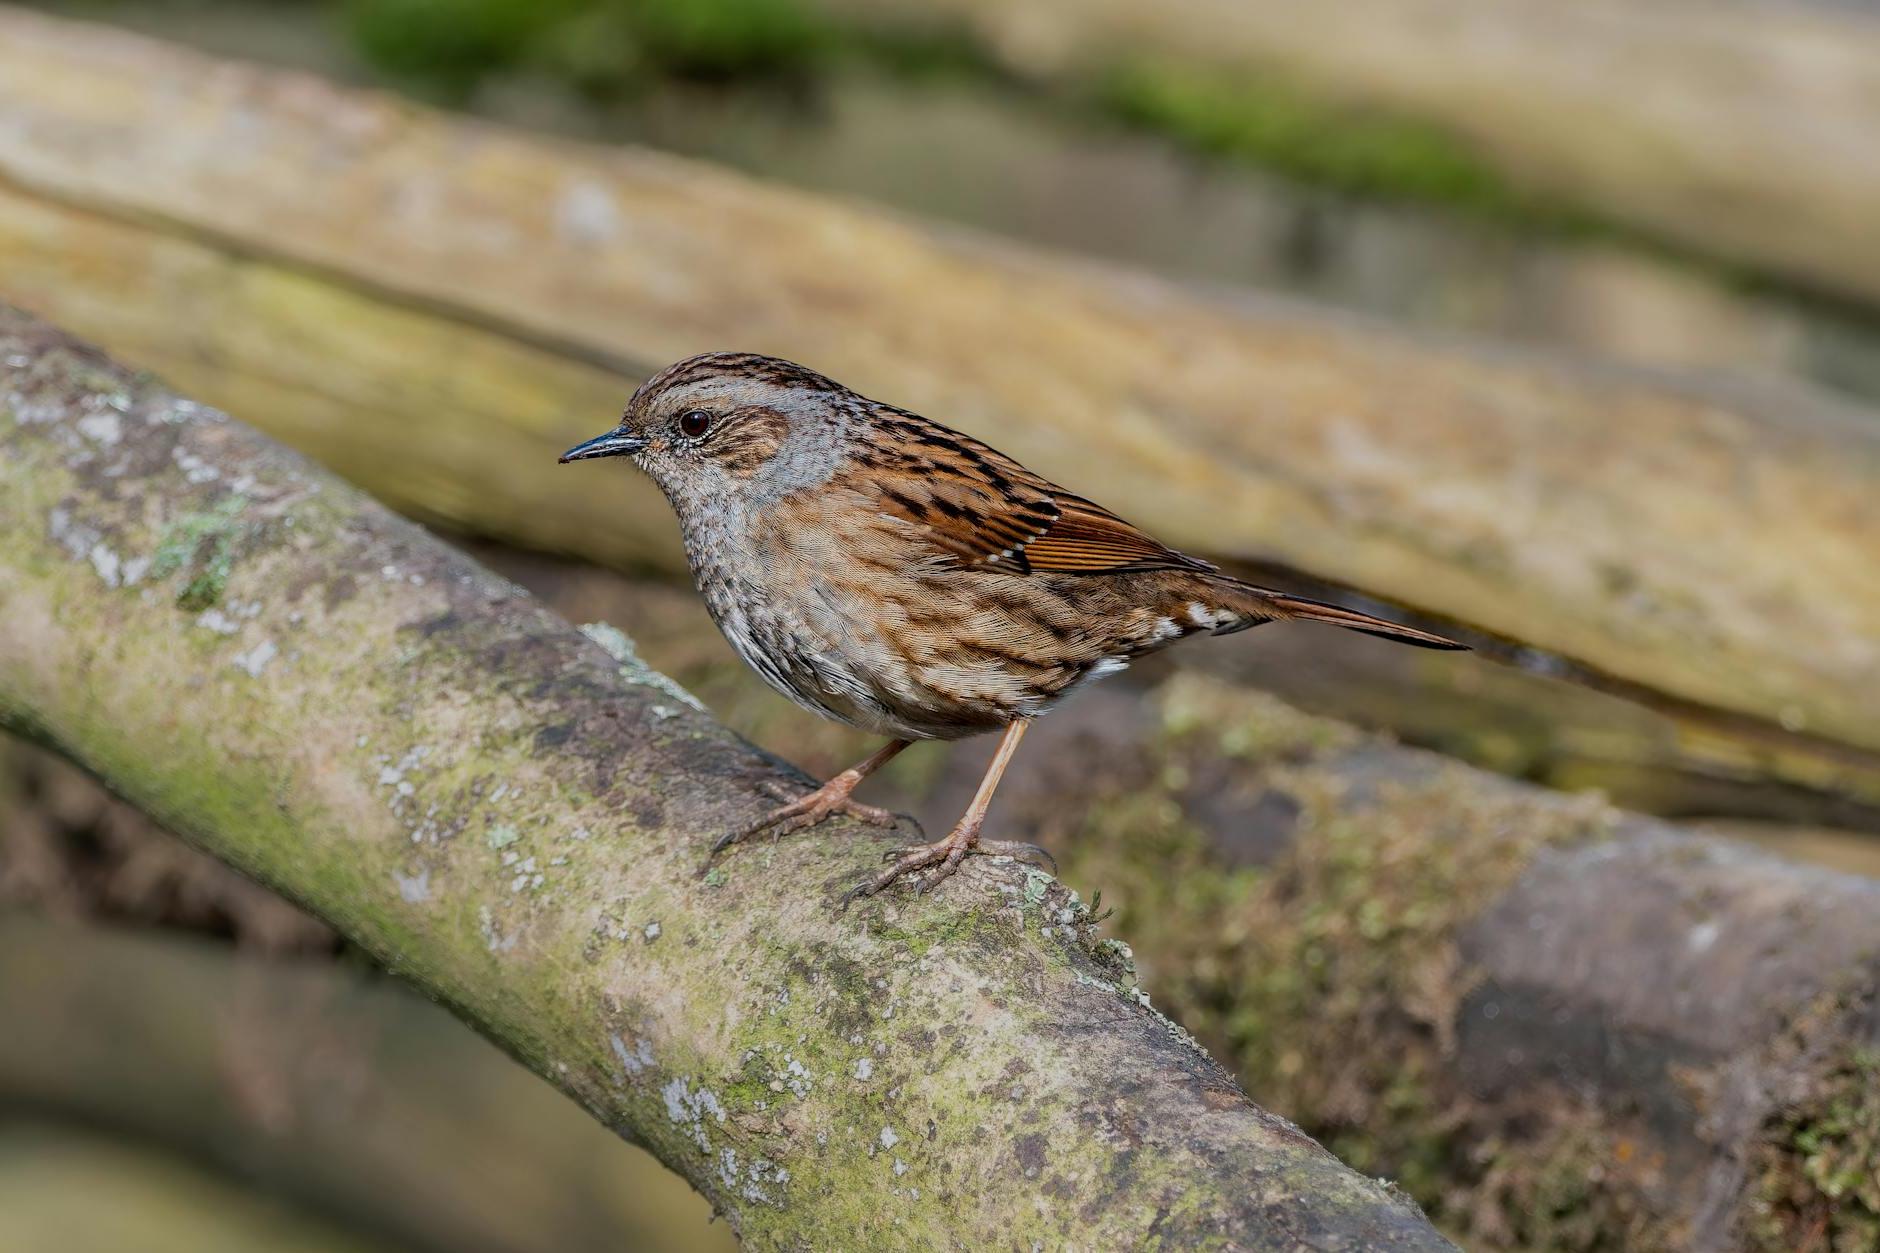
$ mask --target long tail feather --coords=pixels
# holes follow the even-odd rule
[[[1237,589],[1251,594],[1249,609],[1262,616],[1274,619],[1322,622],[1369,635],[1415,646],[1443,650],[1469,650],[1469,645],[1333,604],[1238,583]]]

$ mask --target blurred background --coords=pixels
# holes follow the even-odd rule
[[[307,451],[453,539],[580,622],[613,621],[740,732],[824,775],[868,746],[761,689],[711,630],[676,561],[673,526],[615,476],[540,480],[561,447],[610,423],[638,377],[684,348],[791,349],[790,325],[867,326],[843,282],[757,290],[795,249],[852,247],[856,271],[918,274],[891,336],[852,335],[823,367],[868,391],[977,431],[1179,543],[1301,590],[1371,599],[1476,641],[1486,660],[1460,667],[1321,634],[1201,646],[1132,671],[1116,700],[1162,702],[1185,681],[1259,691],[1505,776],[1615,802],[1849,875],[1880,876],[1880,727],[1860,721],[1880,697],[1872,512],[1864,512],[1880,385],[1880,7],[1862,0],[1396,1],[1344,6],[1179,0],[52,0],[0,9],[0,293]],[[0,742],[0,1249],[692,1250],[734,1247],[697,1195],[297,909],[188,849],[56,759]],[[1773,534],[1769,553],[1726,547],[1778,591],[1817,575],[1855,603],[1819,672],[1808,641],[1756,642],[1759,583],[1738,619],[1677,606],[1613,545],[1565,617],[1541,604],[1519,613],[1433,573],[1398,586],[1263,523],[1211,545],[1194,481],[1104,488],[1131,450],[1172,445],[1157,471],[1236,440],[1216,413],[1142,402],[1146,436],[1094,412],[1006,438],[993,420],[1053,380],[951,346],[985,256],[1072,307],[1136,290],[1178,326],[1246,313],[1282,353],[1330,362],[1287,395],[1308,417],[1379,402],[1338,373],[1338,352],[1430,363],[1404,413],[1491,391],[1505,413],[1560,423],[1568,465],[1533,464],[1448,428],[1430,439],[1557,533],[1578,515],[1535,504],[1568,480],[1596,537],[1601,491],[1630,501],[1721,457],[1720,479],[1781,471],[1771,519],[1815,504],[1866,569],[1736,514],[1744,535]],[[1237,1016],[1233,975],[1180,967],[1183,939],[1130,884],[1157,863],[1030,811],[1081,891],[1101,886],[1153,989],[1274,1107],[1370,1173],[1395,1176],[1470,1248],[1681,1248],[1603,1140],[1580,1161],[1515,1157],[1445,1097],[1408,1136],[1359,1135],[1406,1099],[1373,1073],[1352,1092],[1300,1081],[1298,1057]],[[1836,1089],[1837,1110],[1800,1130],[1825,1145],[1768,1186],[1744,1245],[1880,1250],[1880,1068]],[[952,810],[991,746],[910,752],[873,795],[933,823]],[[655,149],[763,181],[772,191],[654,165],[684,192],[646,207],[605,179],[628,149]],[[1332,519],[1383,507],[1340,498],[1337,465],[1362,466],[1364,494],[1419,502],[1416,466],[1346,448],[1319,492]],[[897,251],[904,228],[970,241],[955,271]],[[1643,455],[1626,451],[1660,397],[1690,419]],[[81,140],[91,126],[150,136],[108,169]],[[1501,563],[1462,524],[1432,569]],[[231,180],[212,149],[247,142],[273,182]],[[1598,633],[1605,619],[1676,620],[1701,622],[1694,635]],[[1728,673],[1703,668],[1711,631],[1744,644]],[[422,464],[396,455],[418,430],[441,449]],[[1172,818],[1114,804],[1167,842]],[[1183,805],[1233,792],[1183,779]],[[663,213],[694,218],[696,236],[655,228]],[[1603,478],[1605,449],[1641,478]]]

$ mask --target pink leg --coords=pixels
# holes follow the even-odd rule
[[[920,885],[920,892],[927,892],[953,873],[969,853],[1020,855],[1039,854],[1049,857],[1034,845],[1019,842],[982,840],[978,837],[992,797],[1029,724],[1023,719],[1008,724],[995,754],[966,813],[944,840],[899,851],[895,863],[872,879],[852,890],[844,899],[845,906],[852,899],[877,893],[904,875],[929,865],[936,868]]]
[[[851,794],[863,780],[906,748],[912,741],[896,740],[890,742],[862,762],[835,775],[815,791],[781,806],[748,825],[723,835],[713,846],[713,854],[766,830],[771,830],[773,838],[818,824],[835,813],[844,813],[874,825],[893,827],[897,820],[895,815],[881,808],[865,805],[850,799]]]

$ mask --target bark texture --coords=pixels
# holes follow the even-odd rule
[[[1157,281],[972,240],[652,154],[549,142],[293,75],[228,64],[131,35],[6,10],[0,31],[0,289],[298,442],[403,506],[618,564],[675,562],[674,532],[649,488],[603,475],[571,483],[542,457],[606,423],[637,372],[700,349],[734,346],[787,354],[978,434],[1186,548],[1232,560],[1277,561],[1518,640],[1671,699],[1741,716],[1689,736],[1739,771],[1880,796],[1880,728],[1865,697],[1880,676],[1880,569],[1869,558],[1880,523],[1880,422],[1811,392],[1729,388],[1416,337],[1276,302],[1204,298]],[[323,416],[352,405],[381,422],[324,426]]]
[[[1229,1076],[1140,998],[1125,955],[1095,940],[1089,912],[1053,879],[1009,865],[980,865],[931,899],[888,899],[836,916],[832,906],[893,838],[840,826],[740,853],[703,878],[697,872],[713,837],[774,803],[760,785],[806,781],[715,724],[683,689],[640,663],[624,635],[584,638],[521,592],[287,451],[223,416],[135,378],[41,323],[7,310],[0,328],[0,723],[61,749],[174,830],[304,904],[461,1014],[612,1127],[644,1143],[709,1197],[752,1247],[1126,1246],[1446,1249],[1409,1201],[1341,1165],[1289,1123],[1249,1105]]]

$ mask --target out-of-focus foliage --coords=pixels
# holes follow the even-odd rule
[[[873,25],[830,15],[803,0],[346,0],[348,27],[356,48],[380,71],[409,86],[448,98],[464,96],[490,75],[526,67],[595,96],[618,95],[662,77],[714,81],[765,79],[807,82],[841,62],[905,75],[944,70],[983,79],[1008,77],[967,35],[946,26]],[[1488,213],[1518,213],[1566,221],[1566,215],[1521,193],[1463,142],[1441,128],[1380,112],[1333,108],[1278,74],[1256,79],[1210,75],[1199,67],[1138,60],[1117,66],[1088,85],[1074,105],[1169,137],[1202,153],[1261,165],[1351,194],[1423,199]]]
[[[441,92],[454,93],[466,90],[485,74],[515,62],[548,31],[570,18],[581,6],[577,0],[393,0],[357,0],[348,7],[348,24],[359,49],[376,65],[387,72]]]
[[[1880,1048],[1858,1051],[1803,1108],[1796,1109],[1775,1128],[1762,1153],[1764,1185],[1759,1204],[1761,1222],[1753,1234],[1761,1249],[1783,1249],[1795,1230],[1815,1230],[1827,1241],[1815,1247],[1851,1252],[1880,1247]]]
[[[1411,196],[1500,214],[1514,210],[1557,214],[1514,189],[1495,168],[1449,132],[1435,126],[1382,113],[1334,109],[1275,74],[1259,78],[1211,74],[1198,66],[1165,64],[1144,60],[1118,66],[1098,87],[1100,101],[1122,119],[1162,132],[1205,153],[1254,162],[1303,179],[1359,194]]]
[[[617,92],[652,74],[701,79],[788,75],[802,71],[830,51],[837,36],[832,28],[794,0],[348,0],[346,21],[357,47],[377,68],[403,81],[445,95],[459,95],[473,88],[485,75],[526,65],[565,78],[584,90],[599,93]]]

